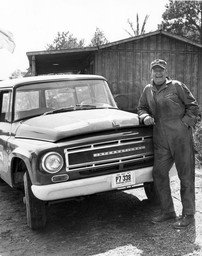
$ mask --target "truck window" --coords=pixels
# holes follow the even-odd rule
[[[45,91],[45,95],[46,107],[49,108],[55,109],[64,107],[68,107],[73,106],[75,105],[74,92],[76,90],[69,88],[63,88],[59,89],[50,89]]]
[[[1,93],[1,97],[2,101],[1,99],[2,104],[1,106],[0,121],[3,122],[10,121],[11,113],[10,107],[11,93],[10,91],[2,91]]]
[[[25,85],[17,87],[14,96],[14,119],[15,121],[36,116],[41,115],[49,111],[62,108],[75,107],[79,104],[89,104],[99,108],[103,108],[110,107],[117,108],[116,104],[113,98],[106,81],[100,80],[85,80],[73,81],[65,80],[63,81],[53,81],[41,83]]]
[[[81,102],[87,101],[88,103],[92,103],[92,98],[90,94],[90,88],[87,86],[78,86],[74,89],[76,89],[76,93],[78,101],[78,103],[83,103]]]
[[[15,110],[18,111],[22,111],[34,109],[39,108],[39,91],[18,91],[16,94]]]

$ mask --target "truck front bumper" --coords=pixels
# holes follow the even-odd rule
[[[114,186],[115,174],[111,174],[107,175],[83,179],[52,184],[48,185],[32,185],[31,188],[34,195],[37,198],[44,201],[48,201],[75,197],[89,195],[97,193],[102,192],[120,189],[125,189],[130,187],[134,187],[139,184],[152,181],[152,173],[153,167],[147,167],[131,171],[129,171],[132,175],[133,178],[132,183],[126,186],[124,185],[118,187]],[[118,173],[122,174],[125,172]]]

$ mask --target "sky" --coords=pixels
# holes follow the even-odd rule
[[[47,44],[52,43],[58,32],[68,31],[75,37],[79,39],[84,39],[86,46],[90,43],[97,27],[104,32],[105,36],[109,42],[112,42],[130,37],[125,30],[130,30],[127,21],[129,19],[136,25],[136,14],[138,13],[141,25],[147,13],[149,16],[146,27],[146,32],[155,31],[162,20],[162,15],[165,10],[165,6],[168,0],[0,0],[0,8],[1,12],[0,19],[0,29],[8,31],[12,33],[16,46],[14,52],[12,53],[5,49],[0,49],[0,79],[8,78],[11,73],[17,69],[24,71],[28,70],[29,64],[26,52],[37,51],[41,51],[46,49]]]

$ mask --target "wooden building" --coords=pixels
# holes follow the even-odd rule
[[[31,74],[34,75],[65,73],[87,73],[103,75],[108,81],[113,94],[120,105],[122,109],[135,112],[139,97],[145,85],[150,82],[150,65],[151,61],[157,58],[161,58],[166,60],[168,64],[168,72],[171,78],[179,80],[183,82],[189,87],[201,106],[202,106],[202,45],[193,42],[185,38],[174,35],[163,31],[159,30],[147,34],[118,41],[97,47],[90,47],[79,49],[72,49],[56,51],[47,51],[27,52],[30,65]]]

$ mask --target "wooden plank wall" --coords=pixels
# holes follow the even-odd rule
[[[115,96],[120,95],[124,96],[127,103],[123,106],[129,111],[135,112],[138,102],[140,96],[144,86],[150,82],[150,65],[151,61],[157,58],[161,58],[166,60],[168,64],[168,72],[171,78],[179,80],[185,83],[190,89],[201,105],[202,103],[202,91],[199,89],[202,81],[201,67],[201,49],[195,46],[182,41],[177,40],[161,34],[153,35],[153,36],[109,47],[98,51],[95,57],[95,74],[100,74],[107,78],[112,92]]]
[[[199,55],[199,75],[198,90],[197,92],[198,96],[198,101],[200,105],[201,116],[202,114],[202,49]]]

